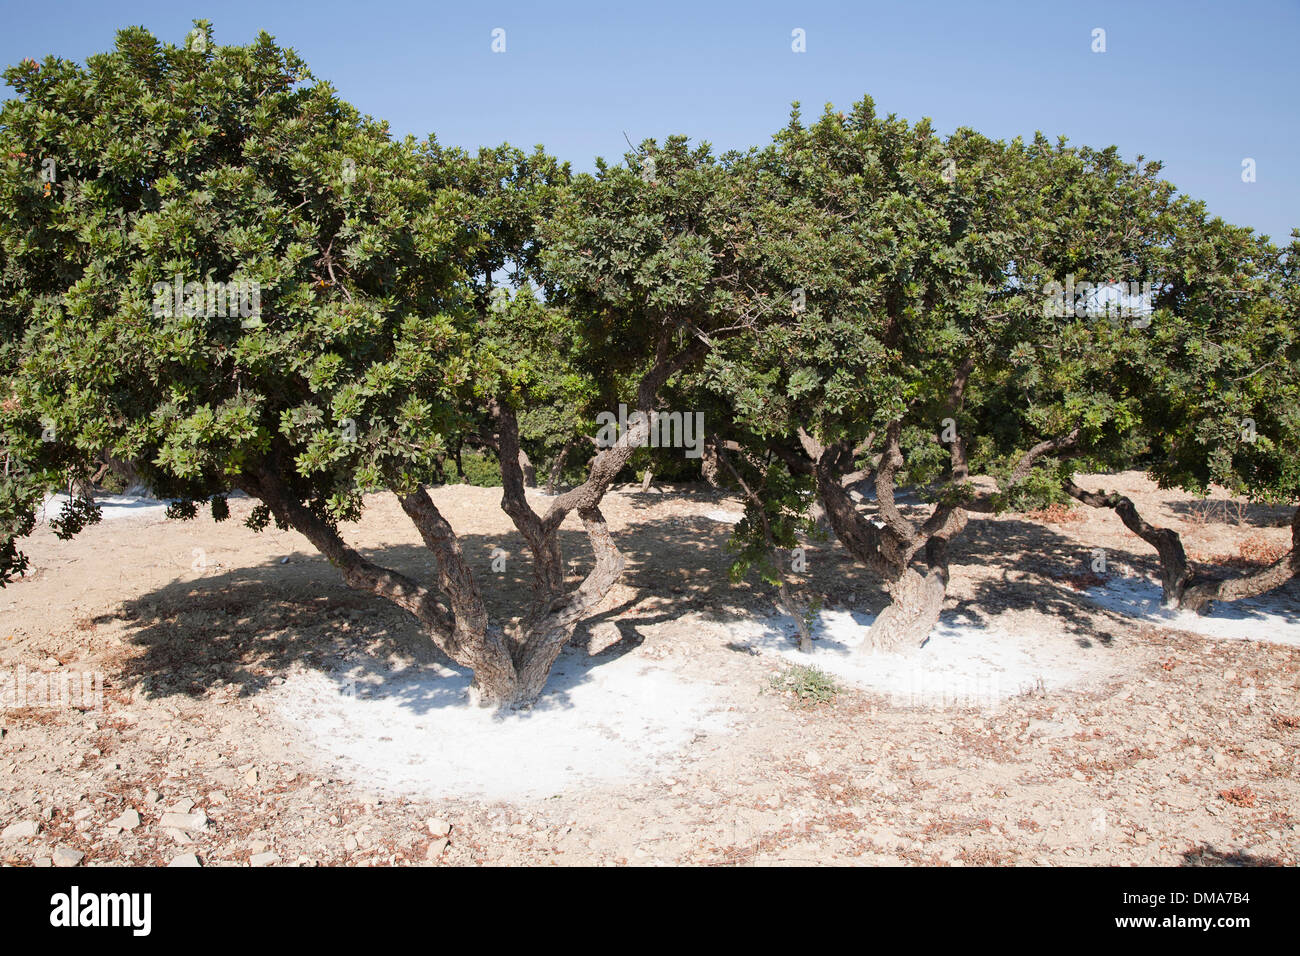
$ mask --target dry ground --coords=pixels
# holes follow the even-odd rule
[[[770,689],[773,661],[734,642],[732,621],[772,611],[763,590],[726,581],[728,525],[707,515],[741,510],[734,499],[698,489],[643,493],[620,488],[603,508],[631,564],[623,582],[577,639],[600,662],[631,653],[710,681],[737,719],[732,733],[703,734],[672,763],[634,781],[573,789],[544,800],[510,802],[385,793],[322,765],[274,708],[275,689],[293,669],[328,668],[344,657],[419,664],[436,657],[409,619],[377,599],[350,592],[297,533],[244,529],[249,501],[232,501],[233,521],[177,523],[146,516],[106,521],[63,543],[41,527],[27,545],[35,573],[0,593],[0,669],[101,671],[107,680],[102,710],[0,709],[0,828],[34,821],[38,834],[0,840],[0,861],[21,865],[59,862],[156,864],[191,852],[206,865],[272,862],[331,865],[657,863],[774,865],[784,863],[1294,865],[1299,854],[1300,648],[1265,642],[1214,640],[1138,623],[1094,606],[1081,594],[1093,548],[1106,548],[1112,571],[1150,572],[1155,556],[1108,512],[975,518],[956,550],[949,608],[964,618],[1086,649],[1098,663],[1095,680],[1067,690],[1023,694],[996,707],[919,708],[848,690],[830,703],[809,708]],[[1286,545],[1277,510],[1197,503],[1125,473],[1080,482],[1130,493],[1150,520],[1180,528],[1193,554],[1256,557]],[[506,574],[493,577],[486,598],[495,616],[518,613],[529,573],[526,556],[492,490],[457,485],[434,495],[485,570],[495,546],[511,553]],[[423,575],[427,556],[394,500],[380,496],[348,538],[386,563]],[[836,544],[811,548],[807,586],[836,606],[879,609],[880,593]],[[163,826],[166,811],[205,815],[188,830]],[[575,524],[565,545],[577,571],[584,555],[582,532]],[[432,817],[451,825],[446,846],[425,825]],[[1300,614],[1300,586],[1292,581],[1281,600]],[[119,814],[137,811],[140,825],[123,830]]]

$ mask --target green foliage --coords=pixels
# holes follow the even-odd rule
[[[632,399],[652,360],[682,352],[682,375],[658,392],[671,410],[703,410],[708,431],[741,447],[735,464],[756,495],[735,531],[733,576],[778,581],[776,556],[812,532],[813,477],[793,466],[808,436],[864,466],[874,465],[887,430],[898,434],[904,465],[897,479],[945,502],[967,494],[943,427],[951,417],[972,471],[1005,480],[1024,452],[1075,433],[1070,449],[1043,459],[997,506],[1019,510],[1053,503],[1074,469],[1144,466],[1163,483],[1201,492],[1213,482],[1263,501],[1300,499],[1300,232],[1286,249],[1210,216],[1160,176],[1160,165],[1037,136],[1009,143],[878,114],[870,98],[806,124],[798,111],[766,147],[720,156],[681,137],[645,141],[623,159],[578,176],[543,151],[500,146],[471,151],[391,136],[265,33],[246,46],[217,45],[206,21],[179,47],[132,27],[83,65],[51,56],[4,71],[16,94],[0,106],[0,587],[28,567],[18,546],[48,492],[83,485],[105,453],[131,464],[180,519],[208,500],[215,520],[229,516],[224,495],[270,473],[327,526],[358,517],[365,492],[456,480],[498,486],[496,402],[516,410],[523,445],[540,473],[567,447],[571,477],[589,459],[596,416]],[[1141,323],[1046,309],[1046,288],[1070,278],[1151,282],[1154,309]],[[625,466],[671,479],[699,474],[679,449],[643,449]],[[50,525],[64,537],[99,518],[94,504],[76,497]],[[261,530],[275,517],[259,503],[247,523]]]
[[[462,482],[469,485],[480,487],[499,487],[503,484],[500,466],[496,459],[484,453],[470,451],[462,454],[461,459],[462,471],[452,462],[448,462],[448,483]]]
[[[831,676],[815,667],[808,665],[794,665],[784,669],[770,679],[770,686],[775,690],[782,693],[791,693],[802,703],[809,706],[832,703],[841,690],[840,686]]]

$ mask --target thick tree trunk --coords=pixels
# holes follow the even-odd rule
[[[286,487],[274,467],[261,467],[244,475],[241,488],[267,505],[285,525],[298,531],[342,573],[347,586],[382,597],[411,614],[452,661],[473,671],[475,695],[485,703],[507,702],[514,698],[517,678],[506,641],[498,630],[488,628],[487,615],[476,583],[465,561],[454,533],[424,490],[400,497],[402,507],[412,519],[429,549],[434,550],[439,588],[452,607],[445,607],[433,591],[399,573],[370,562],[345,543],[336,530],[299,501]]]
[[[948,543],[965,529],[966,514],[958,508],[940,516],[938,512],[931,519],[939,529],[927,541],[925,547],[926,570],[923,574],[909,567],[893,580],[886,583],[886,589],[890,596],[890,603],[880,614],[869,630],[863,649],[866,653],[897,651],[922,646],[938,622],[942,611],[950,578],[948,552]]]
[[[531,467],[519,444],[517,420],[510,406],[491,403],[501,431],[496,443],[503,476],[503,507],[527,542],[534,558],[534,602],[515,636],[490,625],[481,592],[464,557],[457,536],[424,488],[399,494],[399,502],[435,559],[436,591],[401,574],[368,561],[344,542],[334,525],[308,507],[283,475],[291,474],[286,455],[275,455],[251,464],[240,479],[240,487],[272,510],[281,524],[299,531],[341,571],[348,586],[386,598],[415,617],[449,659],[473,671],[472,699],[481,704],[502,708],[530,707],[541,694],[554,661],[580,621],[603,599],[625,568],[625,559],[614,543],[598,503],[648,432],[649,413],[659,389],[675,372],[703,354],[704,344],[695,342],[672,355],[670,338],[665,336],[658,347],[655,362],[639,384],[636,405],[644,420],[594,457],[586,482],[552,501],[544,517],[536,513],[528,502],[525,489]],[[595,567],[575,590],[565,592],[565,570],[559,543],[560,528],[568,513],[576,511],[581,518],[595,557]]]
[[[938,621],[946,595],[946,579],[932,570],[924,575],[909,567],[900,577],[886,585],[891,600],[869,628],[863,650],[870,652],[888,652],[921,646]]]

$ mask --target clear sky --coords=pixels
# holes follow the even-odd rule
[[[598,155],[620,160],[627,142],[679,132],[726,149],[763,143],[784,123],[794,99],[814,114],[828,101],[842,108],[869,93],[881,109],[914,120],[929,115],[942,133],[963,124],[1000,139],[1042,131],[1094,146],[1117,144],[1130,160],[1139,153],[1164,161],[1168,179],[1224,217],[1284,240],[1300,220],[1300,0],[980,2],[976,0],[799,2],[681,0],[481,3],[434,0],[352,0],[195,2],[191,0],[0,0],[0,62],[53,54],[75,59],[112,47],[115,29],[141,23],[163,39],[181,43],[194,17],[212,19],[219,43],[246,43],[262,28],[298,52],[360,110],[389,120],[396,134],[435,132],[443,143],[471,146],[508,141],[525,148],[540,143],[581,171]],[[792,30],[805,30],[806,53],[792,52]],[[505,29],[505,53],[492,53],[493,29]],[[1255,159],[1256,182],[1242,182],[1242,162]],[[1096,28],[1105,30],[1105,53],[1092,52]]]

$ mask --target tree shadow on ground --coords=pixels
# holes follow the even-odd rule
[[[125,603],[120,615],[140,653],[127,660],[121,677],[149,697],[205,694],[221,686],[240,696],[252,695],[277,682],[295,665],[312,668],[363,688],[412,666],[451,665],[412,618],[383,599],[348,589],[333,566],[304,545],[287,559],[180,579]],[[567,687],[590,677],[590,671],[640,646],[658,625],[691,613],[723,621],[775,611],[769,588],[751,578],[734,585],[728,577],[730,524],[694,513],[631,521],[614,533],[627,560],[626,571],[596,615],[579,625],[564,660],[577,662]],[[949,603],[944,617],[984,629],[1004,610],[1029,609],[1055,616],[1086,646],[1111,643],[1110,634],[1097,634],[1098,620],[1130,620],[1096,605],[1068,584],[1086,569],[1092,552],[1070,537],[1044,524],[1012,519],[976,520],[951,548],[953,565],[999,565],[996,577],[975,579],[965,597]],[[481,586],[491,621],[499,627],[523,613],[531,596],[532,562],[521,537],[514,533],[461,535],[462,547]],[[878,580],[832,539],[806,544],[807,573],[791,576],[798,594],[823,596],[827,606],[882,608],[887,600]],[[401,544],[363,550],[369,559],[425,582],[434,570],[431,553],[417,544]],[[585,533],[565,529],[560,536],[573,587],[592,563]],[[1155,572],[1154,556],[1112,551],[1111,557],[1145,573]],[[565,697],[564,681],[554,681],[547,691],[559,702]],[[505,568],[494,570],[492,557],[497,548],[506,551]],[[721,499],[716,493],[705,493],[697,504]],[[448,678],[448,687],[465,680],[463,673]]]
[[[281,560],[182,578],[124,603],[117,617],[126,623],[130,641],[143,651],[127,660],[121,677],[130,686],[139,686],[146,697],[198,696],[222,686],[235,688],[239,697],[252,695],[279,681],[295,665],[310,667],[363,687],[410,666],[456,667],[436,648],[414,619],[383,599],[348,588],[331,564],[304,546]],[[695,515],[632,523],[615,533],[627,560],[626,571],[598,612],[578,625],[566,662],[586,662],[568,675],[569,687],[587,671],[628,653],[646,640],[648,629],[692,611],[724,616],[748,612],[766,600],[751,584],[732,585],[726,574],[728,525]],[[462,534],[460,542],[479,582],[492,624],[504,625],[525,611],[531,596],[532,562],[520,535]],[[434,560],[425,548],[414,544],[362,549],[368,559],[427,583],[433,578]],[[590,553],[585,532],[565,530],[560,534],[572,588],[591,567]],[[565,681],[553,681],[547,698],[562,703]],[[497,548],[507,552],[503,569],[495,572],[491,556]],[[464,683],[463,674],[448,677],[449,684]]]
[[[957,601],[951,613],[964,622],[984,626],[996,615],[1008,611],[1035,611],[1058,619],[1066,630],[1076,635],[1080,647],[1091,647],[1095,642],[1108,647],[1114,640],[1113,634],[1098,631],[1099,623],[1128,624],[1132,619],[1096,604],[1085,592],[1088,587],[1102,583],[1122,566],[1143,577],[1157,575],[1160,567],[1155,556],[1127,550],[1106,549],[1107,573],[1098,574],[1091,569],[1097,554],[1081,542],[1047,524],[1019,518],[971,520],[964,534],[955,542],[950,554],[954,563],[998,565],[997,575],[976,580],[970,596]]]
[[[1274,528],[1289,527],[1296,505],[1272,505],[1260,503],[1250,503],[1224,499],[1205,499],[1201,500],[1168,502],[1164,507],[1191,525],[1202,524],[1216,526],[1235,527]]]
[[[1183,861],[1182,866],[1193,867],[1269,867],[1284,866],[1283,862],[1275,857],[1257,855],[1234,850],[1221,851],[1209,843],[1182,852]]]

